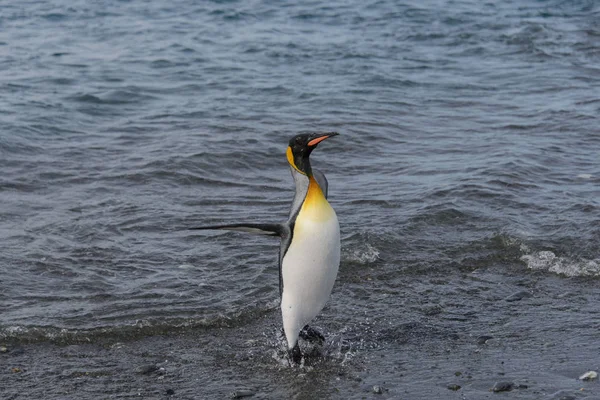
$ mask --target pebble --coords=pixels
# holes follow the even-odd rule
[[[461,389],[461,386],[457,384],[449,384],[447,387],[448,389],[453,391],[457,391]]]
[[[382,394],[383,392],[382,387],[378,385],[374,385],[372,388],[373,393],[378,394]]]
[[[587,381],[596,379],[598,377],[598,373],[595,371],[588,371],[580,376],[579,379],[580,380]]]
[[[255,391],[248,389],[237,389],[232,393],[231,397],[235,399],[241,398],[254,396],[256,393]]]
[[[493,339],[493,336],[485,335],[481,336],[480,335],[477,339],[477,344],[480,345],[486,344],[488,340]]]
[[[504,299],[505,301],[510,302],[518,301],[523,299],[526,298],[532,297],[532,294],[528,291],[524,290],[512,294]]]
[[[510,382],[502,381],[500,382],[496,382],[492,388],[490,389],[491,391],[496,393],[500,392],[511,391],[514,387],[514,383]]]

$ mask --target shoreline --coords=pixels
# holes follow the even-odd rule
[[[510,389],[510,399],[592,399],[600,395],[598,379],[586,382],[577,379],[581,374],[598,368],[597,342],[590,347],[581,340],[578,346],[564,346],[548,337],[547,329],[536,332],[515,331],[507,336],[471,334],[467,332],[449,332],[438,326],[414,322],[400,323],[369,338],[365,328],[362,332],[328,333],[328,341],[320,356],[310,358],[307,367],[289,367],[277,337],[276,313],[270,313],[243,327],[207,329],[176,334],[151,336],[122,341],[108,339],[86,344],[59,344],[45,343],[22,344],[0,343],[7,348],[0,356],[4,368],[0,372],[0,392],[2,399],[106,399],[129,398],[160,399],[237,398],[269,399],[288,398],[304,399],[315,398],[407,398],[416,399],[439,398],[495,398],[493,387]],[[570,331],[563,331],[567,337],[577,332],[577,325]],[[509,319],[502,323],[509,326],[516,322]],[[366,336],[357,339],[356,333]]]

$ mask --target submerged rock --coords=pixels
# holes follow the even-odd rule
[[[551,395],[548,399],[549,400],[576,400],[577,396],[571,391],[566,390],[562,390],[560,391],[555,393]]]
[[[378,394],[382,394],[383,392],[382,387],[378,385],[374,385],[372,388],[373,393]]]
[[[448,389],[453,391],[457,391],[461,389],[461,386],[457,384],[449,384],[447,387]]]
[[[514,383],[512,382],[502,381],[500,382],[496,382],[492,388],[490,389],[491,391],[496,393],[500,392],[511,391],[514,387]]]

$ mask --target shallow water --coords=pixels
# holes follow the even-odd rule
[[[511,398],[600,397],[599,384],[576,380],[583,372],[599,369],[600,233],[600,129],[600,7],[593,1],[535,1],[492,3],[469,1],[343,2],[287,4],[266,1],[160,2],[66,2],[57,0],[3,5],[0,14],[0,241],[0,342],[8,351],[1,354],[0,394],[8,398],[78,398],[165,397],[170,388],[178,398],[222,397],[243,386],[253,389],[256,398],[483,398],[502,395],[488,391],[497,380],[528,386],[511,391]],[[186,226],[235,221],[284,221],[294,191],[284,153],[288,138],[300,131],[340,131],[312,154],[313,165],[326,172],[342,232],[342,264],[331,301],[315,323],[327,336],[327,344],[301,369],[285,366],[279,329],[276,240],[233,233],[191,233]],[[135,370],[150,363],[164,369],[145,374]]]

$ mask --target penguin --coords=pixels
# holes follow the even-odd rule
[[[311,167],[309,156],[319,143],[338,134],[337,132],[299,134],[290,139],[286,152],[287,159],[295,185],[295,193],[287,221],[279,224],[244,223],[195,227],[190,229],[199,230],[219,229],[254,233],[281,237],[279,257],[279,284],[280,302],[284,333],[287,341],[289,358],[295,363],[301,362],[302,356],[298,343],[298,338],[325,340],[321,334],[307,325],[320,313],[330,296],[339,270],[341,248],[339,222],[336,213],[327,200],[328,192],[328,183],[324,174],[318,170]]]

